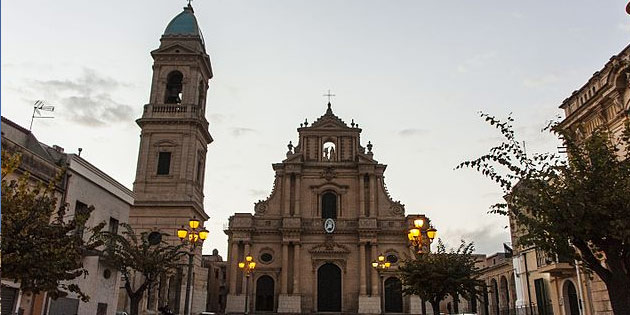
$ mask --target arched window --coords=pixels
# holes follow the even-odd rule
[[[325,219],[329,218],[336,219],[337,217],[337,196],[335,193],[331,192],[327,192],[322,195],[321,210],[322,208],[322,218]]]
[[[182,94],[183,88],[183,83],[182,85],[183,78],[183,74],[178,71],[173,71],[168,74],[167,79],[166,92],[165,99],[165,103],[170,104],[181,104],[183,96]]]

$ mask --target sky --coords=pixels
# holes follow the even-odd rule
[[[526,143],[528,152],[556,151],[556,139],[541,130],[548,120],[562,114],[557,106],[630,42],[630,17],[625,12],[626,0],[497,1],[273,0],[194,0],[193,4],[215,72],[208,93],[207,117],[214,140],[208,149],[205,179],[205,208],[211,219],[205,224],[211,233],[203,248],[206,254],[216,247],[225,258],[228,240],[222,229],[234,212],[253,212],[253,203],[270,195],[274,174],[270,165],[284,160],[288,141],[297,142],[297,126],[307,118],[311,123],[326,111],[325,91],[333,91],[332,110],[348,123],[352,118],[361,125],[363,146],[371,140],[375,159],[388,166],[384,176],[391,196],[405,204],[407,213],[423,213],[430,217],[445,243],[455,247],[461,238],[475,242],[477,252],[489,254],[503,250],[503,242],[510,242],[507,218],[487,213],[489,206],[501,200],[502,190],[492,182],[472,170],[453,170],[457,163],[480,156],[500,141],[499,134],[479,118],[479,110],[502,117],[512,113],[518,138]],[[81,156],[129,188],[133,185],[141,129],[135,124],[149,98],[152,60],[149,53],[159,46],[159,39],[169,21],[186,6],[186,1],[169,0],[133,1],[1,1],[1,115],[28,128],[35,99],[55,106],[54,119],[36,119],[32,131],[41,142],[63,146],[71,154],[82,148]]]

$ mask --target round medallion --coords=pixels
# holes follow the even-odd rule
[[[333,233],[335,229],[335,221],[331,218],[327,218],[324,222],[324,230],[328,233]]]
[[[160,232],[154,231],[148,234],[148,241],[150,245],[157,245],[161,243],[162,239],[162,235]]]

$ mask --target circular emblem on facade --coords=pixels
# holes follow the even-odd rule
[[[327,218],[324,222],[324,230],[328,233],[333,233],[335,229],[335,221],[331,218]]]
[[[162,235],[160,232],[154,231],[148,234],[148,241],[150,245],[156,245],[160,244],[162,239]]]

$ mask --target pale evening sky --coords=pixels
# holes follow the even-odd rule
[[[486,213],[489,205],[500,200],[502,191],[491,182],[471,170],[452,170],[460,161],[480,155],[498,141],[497,133],[477,116],[479,109],[502,117],[513,112],[519,137],[527,143],[528,151],[555,150],[554,138],[540,132],[546,121],[560,113],[558,105],[630,41],[630,17],[623,11],[627,1],[468,1],[276,0],[272,1],[198,0],[192,2],[212,61],[215,76],[210,82],[207,115],[215,142],[208,147],[205,194],[210,240],[203,246],[206,253],[217,247],[225,258],[227,245],[223,227],[233,212],[253,212],[253,203],[270,194],[274,177],[270,164],[282,161],[289,141],[297,142],[297,126],[306,118],[312,122],[326,111],[324,92],[330,88],[335,95],[332,110],[348,123],[352,118],[363,128],[362,142],[372,141],[376,160],[387,165],[386,182],[392,196],[406,205],[406,213],[425,213],[432,219],[444,241],[455,246],[461,237],[476,242],[478,252],[491,254],[502,249],[502,242],[508,242],[507,219]],[[173,0],[131,1],[2,1],[1,6],[1,93],[2,115],[28,128],[33,102],[40,98],[55,106],[55,119],[35,121],[33,131],[41,142],[63,146],[69,153],[83,147],[83,157],[131,189],[134,180],[140,130],[135,121],[148,101],[152,61],[149,52],[159,46],[159,38],[170,19],[179,13],[186,2]]]

